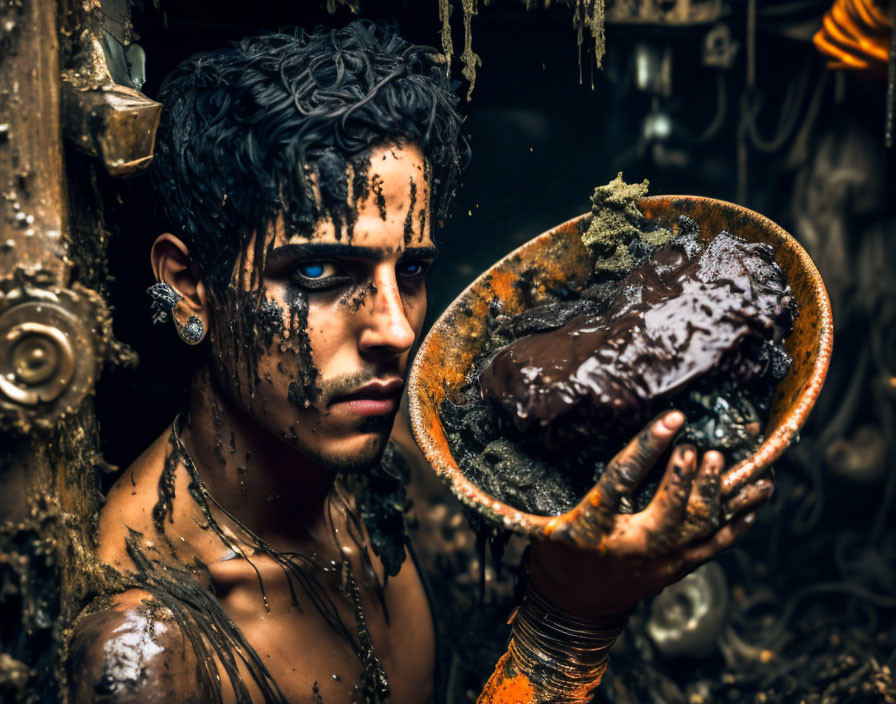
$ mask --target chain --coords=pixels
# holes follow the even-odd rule
[[[373,643],[361,601],[360,590],[349,561],[338,540],[333,536],[342,559],[341,586],[342,595],[352,607],[356,623],[357,643],[339,618],[332,603],[325,595],[317,594],[306,579],[299,579],[301,585],[325,620],[348,642],[363,667],[359,683],[355,686],[352,700],[354,704],[379,704],[388,700],[390,691],[387,676],[379,660],[375,655]],[[178,434],[183,414],[178,414],[171,426],[171,436],[196,491],[201,499],[200,507],[216,532],[224,538],[223,531],[211,515],[208,504],[213,504],[262,552],[280,564],[292,567],[286,574],[296,576],[303,570],[288,556],[284,556],[269,545],[236,518],[212,496],[200,477],[194,461]],[[267,598],[262,584],[261,588],[265,609],[269,610]],[[305,562],[324,569],[315,562],[303,558]],[[249,561],[248,556],[243,552],[240,556]]]

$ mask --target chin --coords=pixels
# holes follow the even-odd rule
[[[317,451],[308,452],[308,448],[298,448],[312,456],[318,462],[336,472],[345,473],[364,473],[380,461],[385,451],[389,438],[389,431],[379,430],[374,431],[360,432],[347,437],[335,438],[324,441]]]

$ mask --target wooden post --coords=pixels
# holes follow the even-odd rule
[[[98,576],[91,550],[91,522],[96,516],[98,439],[90,397],[109,337],[109,319],[102,297],[72,279],[65,163],[62,140],[59,6],[56,0],[0,0],[0,612],[0,700],[7,702],[66,702],[60,664],[67,628]],[[78,207],[97,208],[97,203],[79,203]]]

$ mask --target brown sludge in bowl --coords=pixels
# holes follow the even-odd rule
[[[677,236],[656,247],[633,241],[634,257],[625,275],[599,273],[581,293],[561,292],[570,299],[530,309],[512,318],[496,314],[491,343],[497,347],[474,365],[462,405],[446,399],[440,411],[455,458],[471,482],[507,504],[530,513],[554,516],[569,510],[595,485],[607,462],[655,415],[671,406],[685,411],[689,423],[680,441],[693,443],[699,450],[720,449],[731,462],[749,456],[760,443],[760,420],[765,421],[775,387],[791,364],[780,342],[792,328],[791,292],[768,244],[750,243],[723,231],[706,247],[694,222],[683,218]],[[634,495],[631,510],[644,509],[654,494],[664,462],[660,462]]]
[[[465,374],[474,356],[484,349],[486,312],[496,297],[509,315],[520,312],[527,304],[517,283],[524,272],[536,272],[531,288],[534,298],[570,280],[584,280],[588,273],[588,258],[579,238],[586,218],[580,217],[539,236],[496,264],[469,287],[441,317],[423,343],[412,370],[409,387],[412,423],[417,440],[431,464],[461,499],[492,520],[523,533],[548,535],[574,517],[575,510],[558,517],[537,516],[509,507],[475,486],[461,473],[451,453],[437,410],[447,394],[454,394],[465,382]],[[828,301],[820,277],[803,249],[779,227],[762,216],[733,204],[695,197],[644,198],[639,204],[646,217],[672,223],[681,214],[696,220],[706,235],[730,229],[749,241],[767,243],[775,249],[775,259],[789,282],[801,313],[785,346],[794,360],[792,370],[776,390],[763,443],[754,454],[727,472],[724,483],[728,491],[758,474],[781,453],[805,419],[821,387],[830,354],[832,328]]]

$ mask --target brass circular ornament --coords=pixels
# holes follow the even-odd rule
[[[18,403],[29,406],[52,402],[61,396],[72,380],[76,367],[76,361],[70,335],[84,332],[77,320],[66,311],[52,304],[42,303],[25,303],[0,316],[0,393]],[[46,322],[33,322],[41,317]]]
[[[96,294],[87,290],[51,289],[25,284],[0,295],[0,420],[3,426],[26,432],[34,425],[43,428],[53,427],[58,419],[75,411],[84,397],[92,391],[100,366],[97,335],[92,325],[104,319],[102,302]]]
[[[66,361],[73,367],[73,360],[66,338],[57,330],[38,324],[23,324],[7,334],[7,341],[16,341],[16,346],[12,354],[15,365],[15,379],[27,385],[35,385],[46,381],[56,373],[59,355],[58,346],[63,344],[68,347]],[[69,369],[63,376],[67,379],[71,373]]]

